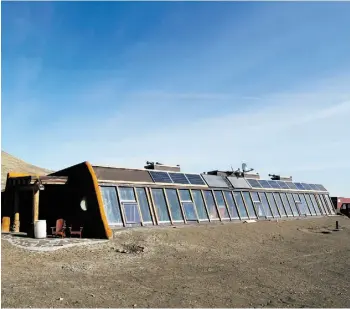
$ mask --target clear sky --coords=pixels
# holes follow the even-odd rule
[[[187,2],[124,2],[2,2],[2,149],[33,164],[56,170],[83,161],[129,167],[142,167],[147,159],[182,166],[183,170],[191,172],[236,168],[245,162],[266,178],[269,172],[293,176],[295,180],[323,184],[335,195],[350,196],[350,3],[314,2],[250,2]]]

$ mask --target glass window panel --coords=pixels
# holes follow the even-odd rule
[[[107,220],[110,225],[117,224],[123,224],[120,210],[120,206],[118,201],[116,191],[116,187],[100,187],[101,192],[105,211],[107,218]]]
[[[191,196],[189,190],[186,190],[182,189],[178,191],[180,192],[179,193],[181,201],[188,201],[192,202]]]
[[[310,198],[309,194],[305,194],[305,196],[306,202],[312,215],[314,216],[317,215],[316,210],[315,210]]]
[[[248,215],[244,204],[243,199],[240,192],[232,192],[235,200],[238,207],[239,212],[241,219],[247,219],[248,217]]]
[[[221,218],[229,219],[229,216],[224,199],[222,191],[214,191],[215,197],[217,204],[218,208]]]
[[[280,215],[277,208],[276,204],[273,197],[272,193],[266,193],[270,206],[270,207],[272,211],[272,213],[275,218],[280,217]]]
[[[250,196],[249,192],[243,192],[244,201],[245,201],[248,212],[250,218],[256,218],[256,215],[254,207]]]
[[[280,193],[280,196],[282,200],[283,204],[287,214],[287,216],[293,216],[293,212],[288,201],[286,193]]]
[[[277,207],[278,207],[279,212],[281,216],[282,217],[286,217],[287,215],[285,209],[284,209],[282,201],[280,196],[279,193],[274,193],[273,195],[275,199]]]
[[[152,194],[156,208],[156,209],[158,216],[159,221],[170,221],[170,219],[166,204],[166,202],[163,191],[162,189],[151,189]]]
[[[305,201],[305,203],[301,200],[300,195],[296,194],[293,194],[293,197],[297,206],[299,210],[300,214],[306,216],[307,214],[307,206]]]
[[[252,199],[254,203],[255,207],[256,211],[257,209],[257,214],[259,218],[265,218],[267,217],[263,206],[261,202],[257,192],[251,192]]]
[[[183,217],[180,204],[176,190],[177,189],[165,189],[166,193],[169,204],[169,206],[173,221],[183,221]]]
[[[138,198],[139,204],[141,211],[142,217],[144,222],[152,222],[152,220],[149,205],[145,188],[136,188],[136,193]]]
[[[305,208],[306,215],[310,216],[311,214],[310,210],[307,204],[306,200],[304,196],[304,194],[299,194],[299,198],[302,203],[304,208]]]
[[[236,205],[231,192],[227,191],[224,191],[224,195],[227,202],[231,218],[232,219],[238,219],[240,218],[237,210]]]
[[[270,209],[265,193],[261,193],[260,191],[259,196],[262,203],[263,208],[267,218],[272,217],[271,209]]]
[[[293,194],[288,193],[287,196],[289,204],[292,210],[294,216],[298,216],[300,215],[298,209],[297,205],[296,204],[292,195]]]
[[[323,207],[328,215],[331,214],[330,210],[324,198],[324,195],[319,195],[320,197],[321,202],[323,206]]]
[[[322,212],[317,203],[314,195],[312,194],[310,194],[309,197],[312,203],[317,215],[322,215]]]
[[[334,214],[335,214],[335,212],[333,204],[329,196],[330,195],[324,195],[325,201],[327,202],[328,208],[329,208],[331,213]]]
[[[135,201],[135,197],[134,193],[133,188],[127,187],[119,187],[120,199],[122,201]]]
[[[210,219],[219,219],[219,217],[216,206],[215,207],[215,202],[211,191],[206,191],[206,190],[202,192],[204,192],[204,196],[207,206],[209,214]]]
[[[197,221],[197,216],[195,211],[194,204],[191,202],[183,202],[182,204],[183,206],[187,222],[188,221]]]
[[[322,210],[323,214],[327,215],[328,213],[327,209],[324,207],[324,204],[321,200],[319,195],[315,195],[316,199],[321,210]]]
[[[140,223],[141,221],[138,209],[137,203],[122,203],[124,208],[126,223]]]
[[[207,212],[205,208],[205,206],[202,195],[200,190],[192,190],[192,193],[195,204],[197,211],[198,216],[200,220],[208,220]]]

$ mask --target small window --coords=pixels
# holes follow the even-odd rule
[[[148,200],[145,188],[136,188],[136,192],[140,207],[142,215],[143,221],[145,223],[152,223],[152,219],[150,209]]]
[[[139,214],[138,207],[137,203],[123,203],[125,213],[126,221],[127,224],[131,224],[140,223],[141,221],[140,215]]]
[[[195,208],[191,198],[191,194],[190,194],[189,190],[180,189],[179,192],[181,201],[187,221],[196,221],[198,220]]]
[[[83,211],[87,211],[87,204],[85,196],[81,201],[80,204],[80,206]]]

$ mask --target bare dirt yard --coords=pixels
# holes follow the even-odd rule
[[[125,229],[118,233],[117,237],[112,241],[87,247],[75,247],[49,252],[33,252],[15,247],[5,240],[2,241],[2,276],[1,280],[2,298],[2,307],[219,307],[350,307],[350,219],[343,217],[323,218],[274,222],[209,224],[195,226]],[[340,222],[341,231],[334,231],[336,219]]]

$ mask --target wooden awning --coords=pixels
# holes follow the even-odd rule
[[[28,176],[24,177],[17,177],[8,179],[8,181],[7,185],[11,186],[15,186],[17,187],[34,185],[35,184],[40,183],[44,185],[62,185],[66,184],[68,180],[68,176]]]

